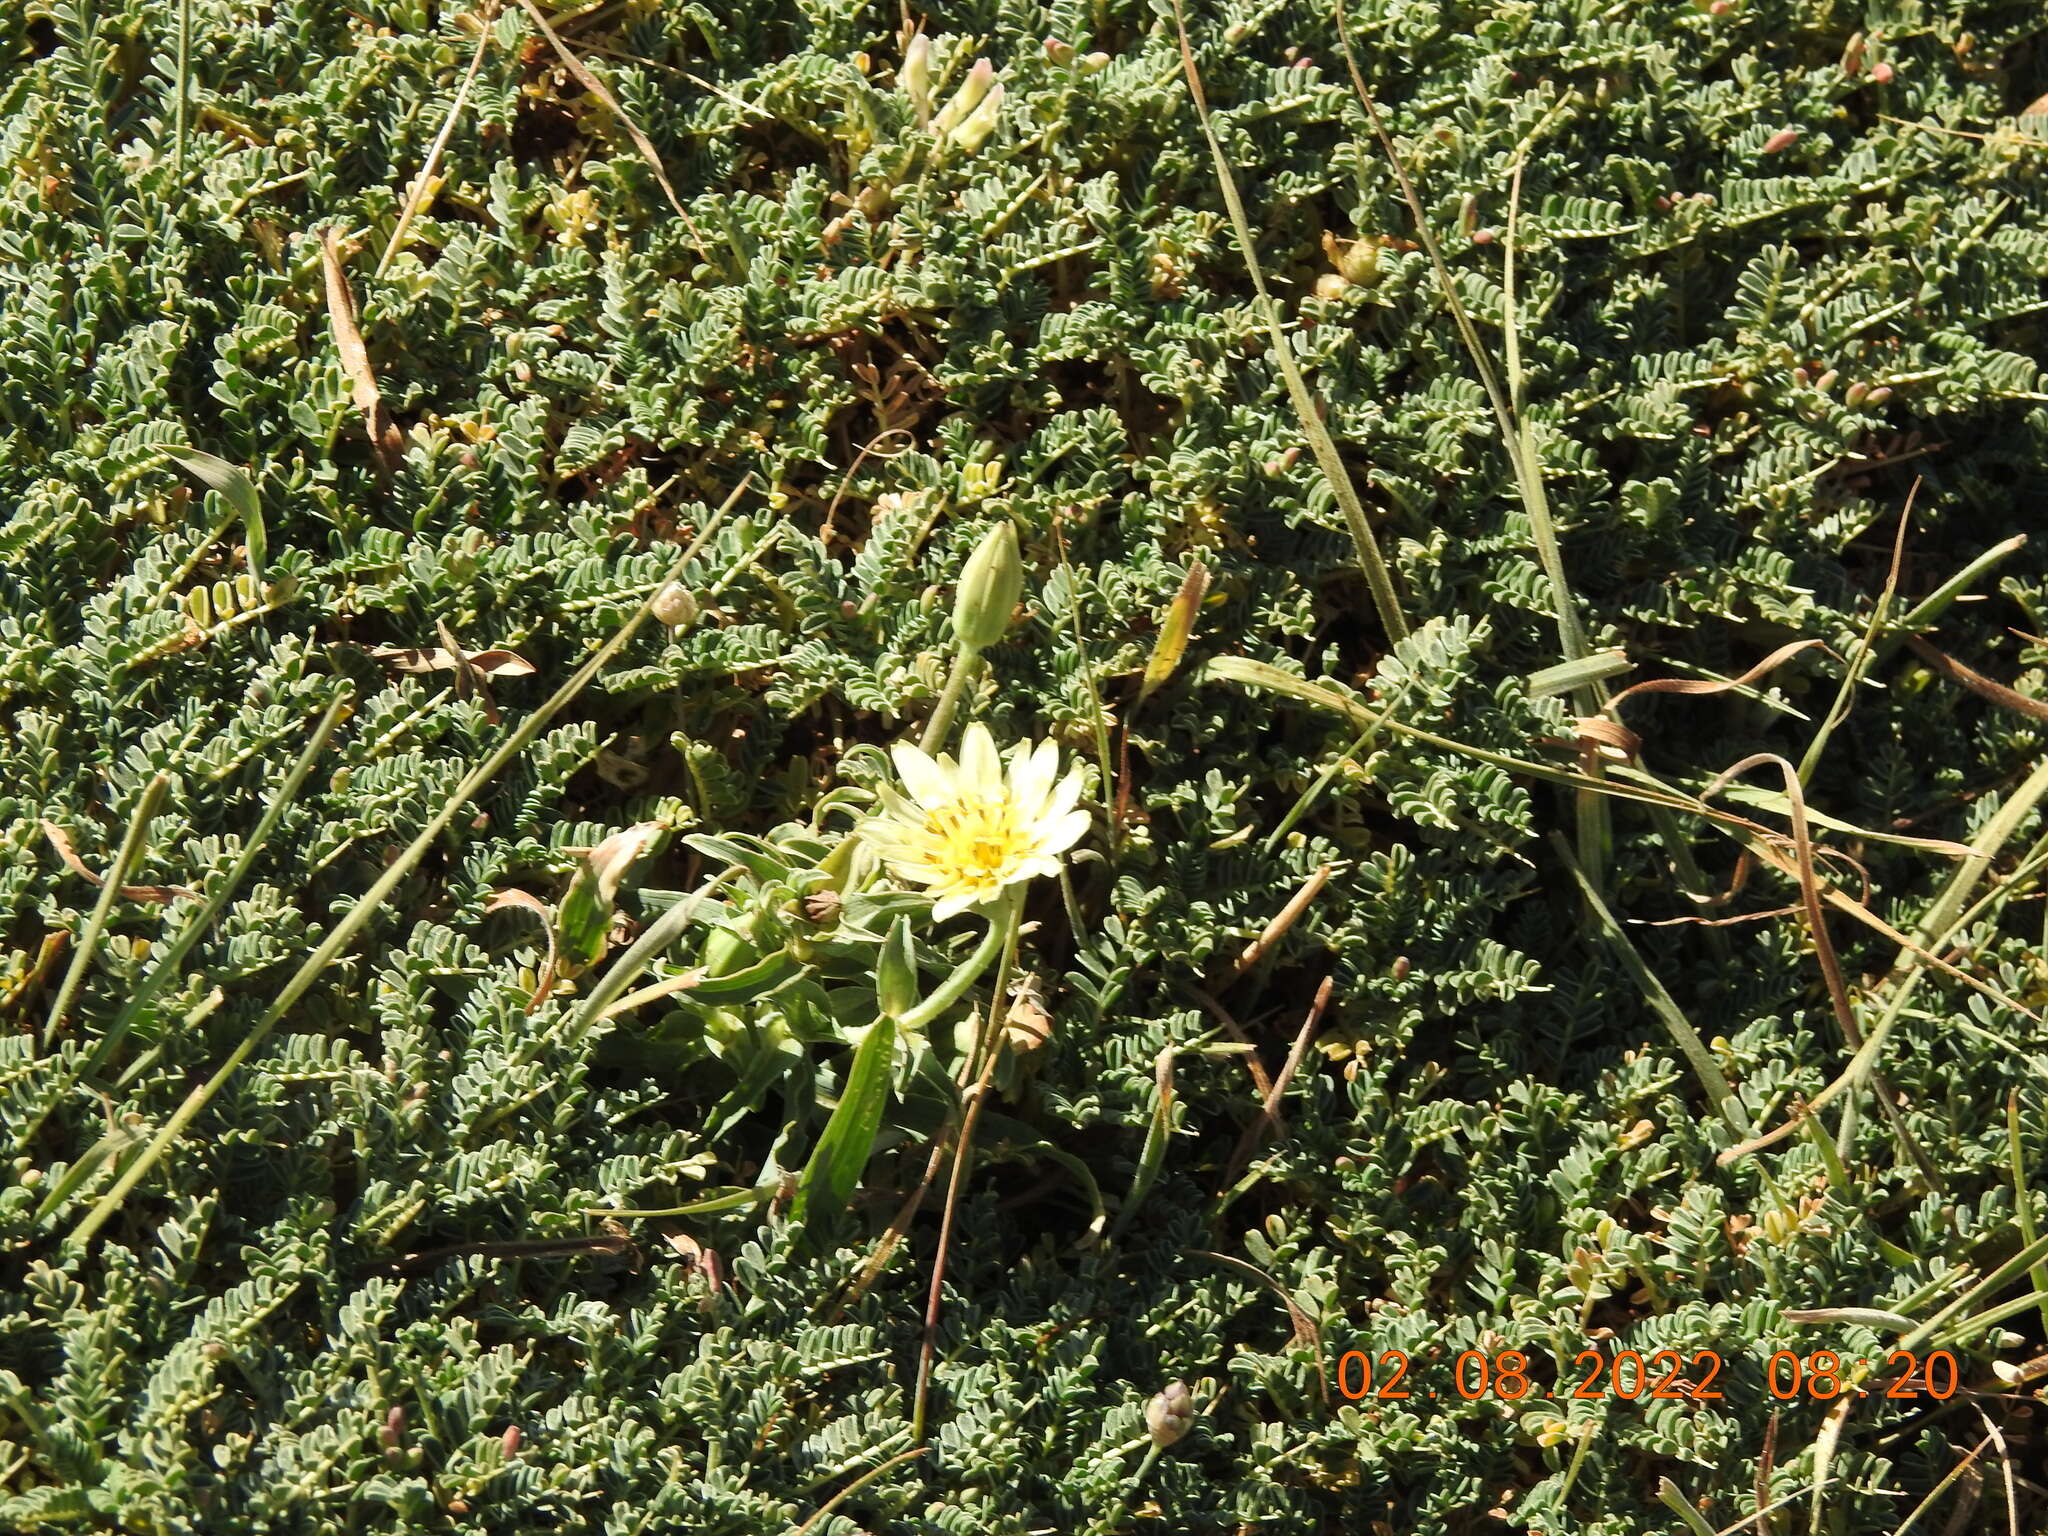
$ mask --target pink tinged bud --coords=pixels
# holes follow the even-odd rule
[[[1063,67],[1071,64],[1076,56],[1073,46],[1057,38],[1046,38],[1043,43],[1044,52],[1048,60],[1054,64]]]
[[[506,1427],[502,1438],[501,1447],[504,1456],[508,1461],[518,1454],[523,1436],[517,1424]]]
[[[990,137],[998,124],[1005,91],[1003,84],[997,83],[987,94],[971,114],[950,135],[952,142],[968,155],[976,153]]]
[[[1773,134],[1762,147],[1761,153],[1768,155],[1779,153],[1789,148],[1798,141],[1800,134],[1798,129],[1784,128]]]
[[[1111,56],[1105,52],[1092,52],[1081,59],[1080,64],[1084,73],[1094,74],[1107,67],[1111,62]]]
[[[1477,245],[1484,245],[1493,243],[1496,238],[1495,232],[1490,229],[1481,229],[1474,232],[1471,237],[1473,243]]]
[[[947,137],[981,104],[994,82],[995,72],[992,63],[985,57],[976,60],[966,79],[942,109],[932,125],[934,135]]]
[[[1866,403],[1872,407],[1877,407],[1886,403],[1892,397],[1892,390],[1886,386],[1880,386],[1871,390],[1866,399]]]
[[[1893,66],[1887,62],[1881,61],[1872,66],[1870,73],[1870,77],[1873,83],[1881,85],[1888,84],[1894,79],[1894,73]]]

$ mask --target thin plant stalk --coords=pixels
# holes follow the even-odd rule
[[[145,785],[134,809],[112,866],[106,873],[96,901],[46,1019],[42,1042],[46,1052],[51,1046],[76,996],[101,942],[112,911],[141,852],[149,825],[159,812],[168,789],[168,776],[158,773]]]
[[[1295,356],[1256,254],[1256,241],[1229,162],[1216,135],[1179,0],[1172,0],[1180,51],[1193,103],[1216,170],[1219,187],[1256,295],[1256,306],[1266,330],[1291,403],[1317,463],[1331,489],[1349,531],[1380,622],[1391,645],[1410,633],[1390,572],[1359,497]]]
[[[437,812],[297,970],[242,1041],[206,1081],[193,1089],[156,1135],[72,1231],[67,1244],[82,1247],[118,1212],[128,1195],[175,1144],[231,1078],[312,987],[322,972],[346,949],[476,794],[531,744],[558,713],[574,700],[631,639],[650,615],[654,599],[650,595],[605,644],[459,784]],[[670,570],[669,580],[679,579],[696,554],[752,481],[745,477]]]
[[[949,735],[954,717],[969,684],[981,665],[981,656],[979,652],[963,647],[957,650],[946,682],[920,738],[920,749],[929,755],[937,752]]]
[[[973,1152],[972,1135],[989,1094],[994,1068],[1001,1054],[1004,999],[1017,952],[1023,908],[1021,889],[1007,895],[1004,908],[992,916],[990,929],[1004,932],[1003,951],[991,1000],[988,1020],[972,1053],[963,1064],[962,1082],[979,1061],[981,1071],[967,1094],[967,1104],[955,1148],[927,1300],[911,1428],[913,1444],[924,1444],[930,1382],[935,1359],[937,1332],[941,1313],[944,1277],[960,1195]]]
[[[483,12],[483,22],[475,51],[447,115],[431,146],[420,171],[413,181],[390,238],[374,272],[373,277],[382,277],[405,240],[415,218],[427,201],[427,190],[460,117],[481,67],[491,39],[491,26],[495,18],[495,6]]]

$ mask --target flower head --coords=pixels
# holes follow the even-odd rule
[[[959,762],[943,755],[935,759],[905,742],[891,748],[903,788],[882,790],[883,810],[865,823],[861,835],[898,877],[933,888],[935,916],[941,921],[972,906],[993,901],[1009,886],[1058,871],[1060,857],[1087,829],[1089,814],[1076,808],[1082,785],[1079,763],[1059,779],[1059,751],[1053,740],[1012,747],[1006,769],[985,726],[975,722],[966,728]]]

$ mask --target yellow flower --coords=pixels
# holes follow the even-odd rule
[[[899,743],[891,749],[904,790],[883,789],[883,809],[864,824],[861,835],[898,877],[932,888],[939,921],[999,897],[1008,886],[1058,871],[1059,857],[1086,832],[1089,813],[1075,808],[1082,788],[1079,763],[1058,779],[1059,749],[1055,741],[1016,744],[1008,755],[1007,772],[987,728],[976,722],[965,729],[960,762],[943,755],[935,760],[912,745]]]

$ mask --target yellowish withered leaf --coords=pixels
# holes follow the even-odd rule
[[[1209,572],[1201,561],[1191,563],[1180,590],[1169,606],[1144,673],[1138,697],[1143,702],[1169,679],[1180,663],[1190,640],[1195,620],[1209,585]]]

